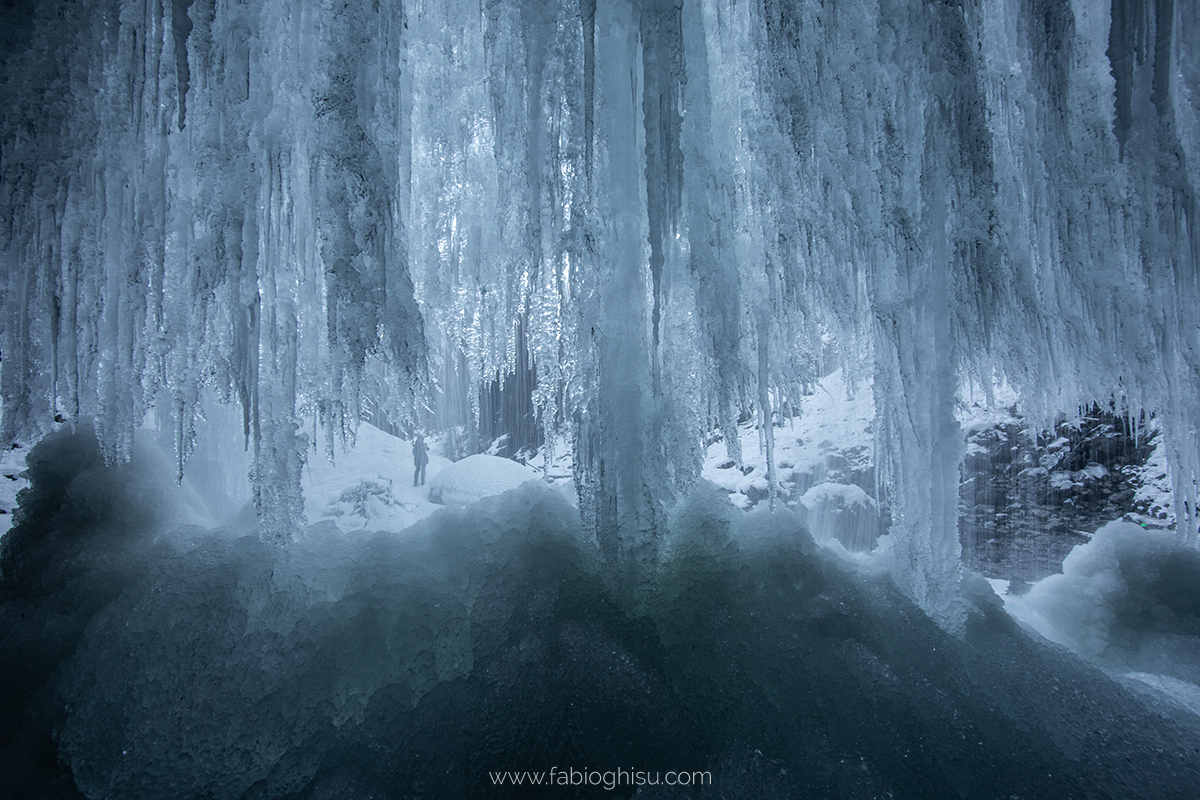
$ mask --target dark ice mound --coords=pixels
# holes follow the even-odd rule
[[[3,674],[0,762],[9,790],[25,797],[215,798],[600,797],[794,798],[801,797],[1190,797],[1200,783],[1200,719],[1131,692],[1065,650],[1036,641],[1013,625],[982,580],[967,587],[972,607],[964,640],[945,635],[882,577],[865,576],[818,550],[792,514],[735,512],[720,492],[701,489],[673,516],[658,575],[639,589],[615,589],[570,503],[536,484],[459,510],[446,510],[407,530],[347,538],[331,526],[307,528],[288,548],[268,547],[252,534],[178,526],[144,461],[106,468],[84,435],[48,439],[30,457],[31,484],[3,553],[0,622]],[[552,769],[601,772],[707,771],[711,785],[496,787],[492,772]]]
[[[1135,524],[1117,521],[1101,527],[1088,543],[1075,547],[1063,562],[1061,573],[1046,578],[1033,586],[1024,601],[1050,625],[1049,633],[1078,654],[1111,671],[1164,676],[1191,684],[1193,691],[1200,692],[1200,550],[1180,542],[1172,532],[1145,530]]]

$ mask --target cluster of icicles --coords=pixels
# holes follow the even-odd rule
[[[822,340],[837,341],[851,381],[873,379],[878,454],[903,586],[947,626],[959,619],[957,504],[963,437],[954,416],[961,385],[1003,378],[1019,389],[1034,419],[1102,398],[1164,419],[1182,537],[1196,538],[1200,353],[1195,187],[1200,149],[1198,8],[1167,2],[822,3],[817,0],[584,0],[304,2],[211,0],[60,2],[10,10],[0,148],[0,243],[5,261],[2,382],[5,440],[37,438],[60,420],[92,419],[108,457],[123,459],[150,408],[173,427],[180,466],[188,458],[206,394],[242,407],[262,531],[283,540],[300,521],[300,474],[314,425],[347,432],[369,407],[398,422],[420,421],[432,402],[451,403],[471,425],[483,383],[527,363],[537,377],[532,400],[549,442],[570,440],[583,515],[617,574],[635,575],[651,566],[664,512],[698,474],[705,434],[721,429],[737,461],[736,418],[750,409],[764,422],[797,407],[822,368]],[[772,425],[762,426],[773,492]]]

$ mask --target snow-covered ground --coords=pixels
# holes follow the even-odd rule
[[[318,453],[310,453],[302,478],[306,517],[311,524],[331,519],[343,532],[370,530],[400,530],[408,527],[447,505],[467,505],[485,497],[497,495],[514,488],[529,480],[542,480],[542,457],[539,453],[530,465],[489,455],[474,455],[454,462],[437,454],[440,440],[435,435],[428,440],[430,450],[424,485],[413,486],[414,471],[411,441],[392,436],[367,423],[361,423],[352,446],[336,445],[334,463]],[[569,483],[571,478],[569,454],[561,454],[552,463],[552,476],[557,476],[556,483]]]
[[[411,442],[390,435],[367,423],[360,423],[352,448],[335,445],[335,457],[332,463],[321,453],[310,453],[302,478],[306,516],[310,524],[332,519],[343,532],[370,530],[401,530],[428,516],[441,507],[429,500],[429,484],[451,461],[437,454],[431,446],[425,486],[413,486],[414,470]]]
[[[530,466],[490,456],[475,456],[456,463],[437,454],[438,438],[431,437],[425,485],[413,486],[412,442],[389,435],[364,421],[350,445],[336,444],[333,463],[321,451],[309,452],[301,481],[305,502],[305,517],[310,524],[330,520],[343,532],[405,529],[447,505],[463,505],[513,488],[526,480],[542,478],[542,456],[539,452]],[[231,491],[228,485],[216,486],[211,469],[202,464],[200,453],[186,469],[185,487],[202,497],[211,513],[211,524],[253,524],[253,512],[242,492]],[[0,537],[10,529],[18,492],[29,484],[23,475],[28,447],[0,450]],[[559,451],[550,468],[556,483],[567,485],[571,480],[570,454]],[[431,490],[447,481],[438,477],[449,466],[454,467],[440,504],[430,500]],[[246,504],[239,515],[227,502],[233,497]],[[157,437],[150,428],[139,440],[148,445]],[[226,475],[227,483],[239,484],[239,477]]]
[[[319,453],[310,453],[302,482],[307,520],[312,523],[331,518],[342,531],[402,529],[438,510],[437,500],[461,506],[482,497],[496,494],[544,475],[547,447],[529,456],[526,465],[488,455],[472,456],[454,463],[437,455],[437,438],[431,438],[426,487],[413,487],[411,444],[362,422],[353,447],[347,449],[338,444],[333,465]],[[775,457],[781,488],[780,500],[791,507],[815,512],[819,503],[842,498],[847,506],[858,504],[874,505],[874,499],[856,485],[827,481],[831,473],[842,480],[846,471],[836,472],[848,453],[856,456],[857,463],[868,464],[873,460],[872,420],[874,412],[870,384],[863,385],[850,397],[839,369],[819,382],[813,395],[803,398],[800,415],[775,428]],[[734,505],[748,509],[767,494],[766,457],[759,431],[752,421],[739,427],[744,472],[729,465],[723,441],[709,446],[701,476],[727,490]],[[572,484],[572,454],[566,441],[555,445],[549,471],[552,483],[568,487]]]
[[[961,400],[957,408],[957,418],[965,436],[969,437],[979,431],[1009,424],[1019,419],[1018,415],[1019,395],[1004,381],[990,387],[990,391],[985,391],[983,387],[971,381],[963,390]]]
[[[23,447],[0,450],[0,537],[11,528],[13,512],[17,505],[16,496],[19,491],[28,485],[28,481],[22,476],[25,466],[25,457],[29,449]]]
[[[827,472],[847,456],[855,456],[864,464],[872,462],[874,442],[871,430],[874,406],[870,384],[861,384],[852,396],[847,389],[842,370],[838,369],[819,381],[813,394],[802,399],[800,415],[775,428],[774,435],[775,462],[779,479],[782,501],[793,507],[803,502],[803,496],[812,486],[822,482]],[[744,470],[740,471],[730,462],[725,443],[719,440],[709,446],[701,476],[729,491],[733,504],[747,509],[767,494],[765,441],[755,424],[751,422],[739,427]],[[800,496],[792,497],[792,484],[799,489]]]

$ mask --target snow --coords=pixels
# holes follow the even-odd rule
[[[27,481],[24,477],[26,448],[10,448],[0,449],[0,538],[6,533],[12,524],[13,513],[17,506],[16,497],[20,490],[27,486]]]
[[[429,481],[428,496],[431,502],[446,505],[468,505],[486,497],[497,495],[516,488],[531,480],[537,480],[541,477],[534,469],[511,460],[483,454],[477,454],[445,466]]]
[[[800,416],[789,419],[776,426],[774,460],[779,466],[781,485],[795,478],[802,482],[818,481],[826,474],[829,457],[845,453],[855,454],[866,465],[873,461],[874,440],[871,425],[874,415],[874,405],[869,383],[859,386],[854,395],[849,392],[843,371],[839,367],[817,382],[813,393],[802,398]],[[729,491],[734,504],[744,508],[754,504],[745,495],[750,488],[765,489],[766,456],[759,430],[752,422],[737,427],[744,472],[728,466],[727,447],[722,440],[708,446],[701,474],[703,478]]]
[[[1135,495],[1135,505],[1148,511],[1146,515],[1136,515],[1134,521],[1156,527],[1171,527],[1176,523],[1172,491],[1172,476],[1167,454],[1167,443],[1165,437],[1157,435],[1155,445],[1148,460],[1141,471],[1139,485]],[[1161,423],[1156,419],[1151,421],[1149,435],[1161,434]]]
[[[1079,485],[1071,472],[1059,470],[1050,474],[1050,483],[1052,489],[1063,491]],[[1026,474],[1030,470],[1026,470],[1021,473]]]
[[[512,460],[483,454],[469,456],[456,462],[436,454],[441,441],[437,438],[428,439],[430,450],[425,486],[413,486],[412,441],[391,436],[366,423],[360,423],[352,445],[337,444],[334,462],[314,455],[307,462],[302,483],[306,500],[305,513],[309,524],[330,520],[343,532],[390,530],[404,530],[447,505],[462,506],[511,490],[530,480],[541,480],[541,474],[537,470]]]
[[[975,432],[1005,425],[1017,421],[1017,413],[1020,402],[1020,396],[1016,389],[1001,376],[990,376],[985,380],[976,379],[966,381],[962,393],[962,399],[957,410],[958,419],[965,436],[969,438]]]
[[[1007,595],[1011,582],[1003,579],[987,579],[995,594],[1003,599]]]
[[[439,506],[430,501],[427,487],[413,487],[412,442],[391,436],[366,423],[360,423],[351,447],[336,446],[334,462],[315,454],[307,460],[302,481],[305,500],[305,515],[310,523],[331,519],[341,531],[377,530],[402,530],[433,513]],[[426,473],[428,483],[453,462],[434,453],[431,447]]]
[[[1076,546],[1063,562],[1062,572],[1034,583],[1027,593],[1016,597],[1002,593],[1005,609],[1022,624],[1122,679],[1133,680],[1139,689],[1149,686],[1175,704],[1198,714],[1200,708],[1200,552],[1180,544],[1173,535],[1117,520],[1097,530],[1087,543]]]
[[[811,510],[823,503],[833,503],[846,506],[857,505],[874,508],[875,502],[866,492],[856,485],[823,483],[809,489],[801,496],[800,501],[805,507]]]
[[[1085,657],[1110,666],[1168,675],[1200,683],[1200,552],[1181,546],[1171,533],[1147,530],[1128,522],[1113,522],[1099,529],[1088,543],[1075,547],[1063,562],[1063,572],[1038,581],[1025,597],[1024,604],[1044,622],[1041,631]]]

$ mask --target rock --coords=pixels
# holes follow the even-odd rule
[[[845,457],[837,452],[826,454],[825,459],[826,468],[832,470],[849,468],[849,460]]]
[[[1135,484],[1156,443],[1151,437],[1136,438],[1126,418],[1095,408],[1083,420],[1057,424],[1054,430],[1037,435],[1012,422],[973,432],[968,438],[960,494],[960,526],[965,564],[990,578],[1036,580],[1059,569],[1062,557],[1076,544],[1085,540],[1076,531],[1093,531],[1112,520],[1134,511]]]

